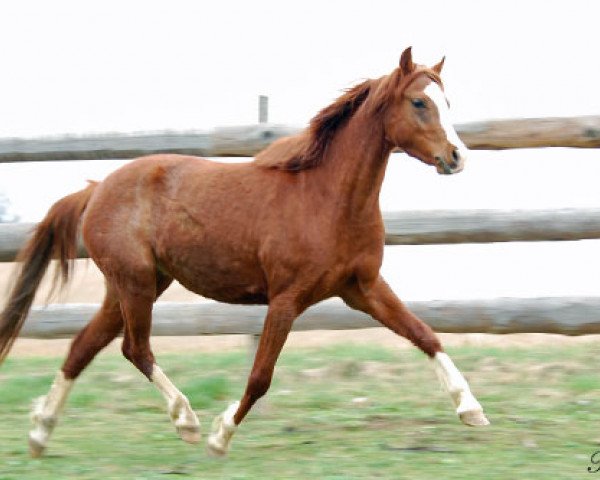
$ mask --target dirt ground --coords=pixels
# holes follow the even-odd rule
[[[384,328],[347,331],[321,331],[295,332],[290,335],[286,348],[318,347],[339,343],[374,344],[392,348],[408,348],[411,344]],[[573,337],[545,334],[518,334],[502,335],[480,334],[440,334],[444,346],[470,346],[527,347],[533,345],[575,345],[585,343],[600,342],[600,335]],[[174,337],[153,337],[153,346],[155,353],[213,352],[233,349],[248,348],[250,337],[243,335],[224,335],[220,336]],[[102,276],[92,262],[78,259],[73,281],[65,292],[52,299],[51,303],[97,303],[102,300],[104,289]],[[11,356],[65,356],[70,340],[62,339],[54,340],[19,339],[14,344]],[[178,284],[174,284],[160,298],[164,301],[190,301],[199,299],[196,295],[186,290]],[[10,285],[14,264],[0,262],[0,291],[3,304]],[[49,282],[45,280],[34,303],[44,304],[49,291]],[[120,341],[118,340],[108,347],[108,351],[119,352]]]

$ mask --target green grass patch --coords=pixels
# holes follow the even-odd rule
[[[61,359],[9,359],[0,370],[0,479],[154,479],[177,478],[227,479],[424,479],[593,478],[587,471],[592,453],[600,449],[600,375],[596,369],[598,348],[592,346],[511,348],[507,349],[467,347],[450,349],[450,353],[471,384],[493,425],[484,429],[466,428],[458,421],[425,356],[415,350],[396,350],[350,345],[314,349],[284,350],[268,398],[245,419],[234,439],[230,456],[222,461],[207,457],[203,446],[188,445],[179,440],[169,420],[163,398],[141,374],[119,356],[101,355],[77,382],[44,458],[36,460],[29,459],[26,441],[30,400],[47,393]],[[250,364],[246,350],[217,354],[161,356],[159,363],[199,413],[205,437],[214,417],[243,393]]]
[[[231,392],[231,389],[227,378],[222,376],[210,376],[208,377],[189,380],[181,385],[184,393],[195,408],[200,409],[207,409],[217,401],[226,401]]]

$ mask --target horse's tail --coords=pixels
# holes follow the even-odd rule
[[[54,204],[45,217],[36,227],[30,239],[17,256],[17,260],[20,264],[19,271],[15,274],[17,278],[3,310],[0,314],[0,364],[6,358],[27,316],[42,279],[49,265],[51,259],[57,259],[58,263],[53,285],[53,291],[60,280],[60,286],[64,286],[70,276],[77,253],[78,226],[81,217],[96,186],[96,182],[90,182],[87,188],[63,198]]]

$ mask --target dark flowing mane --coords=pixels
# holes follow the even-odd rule
[[[365,105],[369,113],[375,115],[380,114],[389,103],[394,93],[401,83],[405,87],[409,84],[418,76],[423,74],[428,76],[434,82],[442,84],[439,75],[431,69],[418,65],[413,72],[407,75],[402,75],[401,70],[397,69],[389,75],[374,80],[370,79],[350,88],[330,105],[321,110],[310,122],[309,126],[298,135],[279,139],[263,150],[255,158],[255,164],[262,167],[282,170],[292,172],[297,172],[317,167],[322,163],[326,150],[337,132],[345,125],[361,106]]]
[[[307,129],[297,136],[284,138],[275,142],[256,156],[255,163],[268,168],[274,168],[292,172],[296,172],[316,167],[320,164],[327,148],[336,133],[354,114],[376,88],[383,80],[373,80],[369,79],[349,89],[334,102],[320,111],[311,121]]]
[[[316,167],[321,162],[325,150],[340,127],[346,123],[366,100],[372,87],[372,81],[368,80],[349,89],[333,103],[319,112],[311,121],[309,127],[311,141],[302,158],[298,158],[295,162],[288,163],[287,169],[292,171]]]

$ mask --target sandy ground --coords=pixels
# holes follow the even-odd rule
[[[408,348],[411,344],[384,328],[347,331],[313,331],[292,333],[285,348],[299,348],[323,346],[339,343],[374,344],[392,348]],[[574,345],[600,341],[600,335],[593,335],[577,337],[543,334],[521,334],[501,335],[479,334],[439,334],[445,346],[470,346],[523,347],[542,344],[550,346],[555,345]],[[248,348],[250,341],[247,335],[225,335],[219,336],[174,337],[153,337],[153,348],[156,353],[213,352],[234,349]],[[104,289],[102,277],[92,261],[78,260],[73,281],[67,290],[56,298],[52,299],[52,303],[96,303],[102,300]],[[17,339],[10,356],[65,356],[70,340],[51,340]],[[186,301],[197,300],[198,296],[186,290],[178,284],[174,284],[160,298],[165,301]],[[11,275],[14,269],[14,264],[0,262],[0,291],[3,304],[10,287]],[[49,291],[49,282],[45,280],[34,303],[44,304]],[[117,340],[106,349],[110,352],[120,352],[120,341]]]

